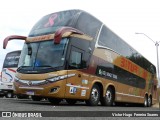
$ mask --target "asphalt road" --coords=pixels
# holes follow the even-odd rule
[[[74,105],[69,105],[64,101],[63,101],[58,105],[53,105],[49,102],[46,100],[38,101],[33,101],[30,99],[26,99],[8,98],[0,98],[0,112],[1,110],[0,120],[4,120],[8,119],[15,120],[21,119],[36,120],[32,117],[34,116],[35,118],[36,114],[39,120],[46,118],[48,120],[58,119],[63,120],[61,119],[71,120],[92,119],[90,120],[103,119],[119,120],[122,119],[136,119],[138,120],[139,118],[147,120],[154,119],[159,120],[160,116],[160,110],[157,108],[149,107],[151,108],[146,107],[146,108],[139,105],[132,104],[121,105],[109,107],[103,106],[88,106],[83,102],[78,102]],[[8,118],[2,117],[2,112],[11,112],[12,114],[12,118]],[[142,116],[135,117],[135,115],[137,115],[139,114]],[[18,113],[20,116],[17,117]],[[31,117],[28,117],[29,114]],[[35,113],[34,115],[31,113]],[[42,118],[39,117],[43,116],[42,117]]]

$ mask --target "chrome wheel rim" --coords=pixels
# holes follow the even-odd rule
[[[151,98],[149,96],[148,101],[148,105],[151,106]]]
[[[11,98],[12,96],[12,94],[11,93],[7,93],[8,98]]]
[[[106,98],[108,102],[111,102],[112,98],[112,96],[111,92],[107,90],[106,94]]]
[[[145,98],[144,105],[146,108],[147,104],[147,99]]]
[[[93,101],[97,101],[99,97],[99,94],[97,89],[95,88],[92,89],[91,97]]]

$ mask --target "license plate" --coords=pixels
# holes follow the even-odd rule
[[[12,88],[12,85],[8,85],[8,88]]]
[[[27,91],[26,94],[29,95],[35,95],[34,91]]]

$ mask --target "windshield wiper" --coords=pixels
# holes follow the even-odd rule
[[[24,68],[28,67],[32,67],[30,66],[21,66],[17,68],[17,71],[19,71]]]
[[[42,66],[35,66],[35,68],[38,67],[45,67],[50,69],[54,69],[56,71],[58,70],[56,68],[58,67],[54,67],[49,65],[44,65]]]

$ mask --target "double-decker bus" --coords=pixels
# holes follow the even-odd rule
[[[75,104],[79,100],[85,101],[87,105],[95,106],[99,104],[106,106],[111,106],[116,102],[142,103],[146,107],[151,105],[156,102],[157,96],[157,85],[156,70],[155,66],[146,59],[134,49],[120,38],[100,21],[98,19],[86,12],[81,10],[67,10],[46,15],[35,24],[30,32],[28,37],[15,35],[6,37],[3,46],[5,49],[9,40],[16,39],[25,40],[21,55],[19,64],[16,75],[14,84],[15,88],[15,93],[18,94],[31,95],[35,100],[39,100],[42,98],[48,98],[49,101],[54,104],[58,104],[63,98],[70,104]]]
[[[14,51],[7,53],[5,58],[4,61],[1,74],[0,93],[1,97],[6,96],[4,97],[11,98],[14,96],[13,92],[14,86],[13,88],[13,83],[17,67],[18,67],[18,64],[20,56],[21,51],[19,49],[18,51]]]

